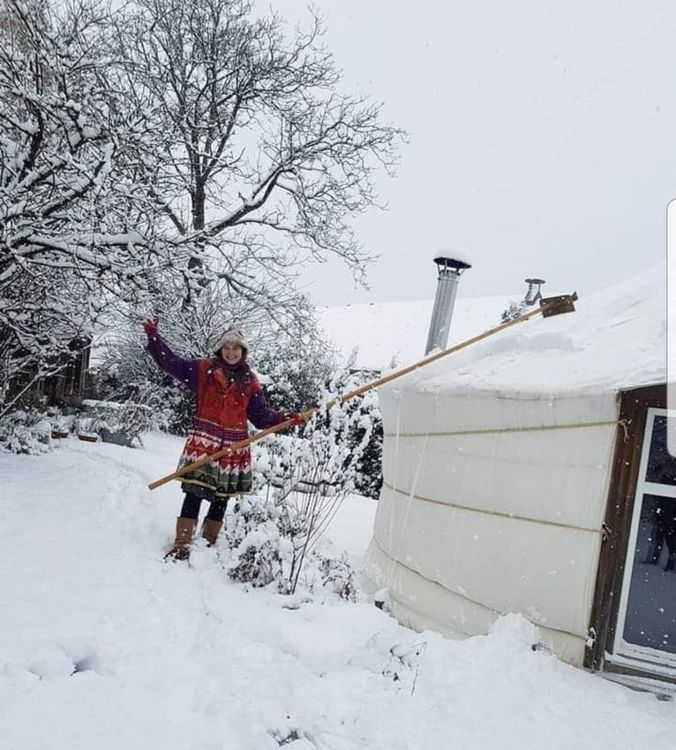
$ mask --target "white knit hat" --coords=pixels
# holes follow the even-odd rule
[[[248,353],[248,346],[244,339],[242,331],[235,327],[228,327],[218,339],[215,346],[215,350],[216,354],[220,353],[221,348],[227,343],[231,343],[238,344],[244,350],[244,354]]]

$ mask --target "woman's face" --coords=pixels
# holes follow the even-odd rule
[[[242,359],[243,351],[242,347],[238,344],[229,342],[226,342],[221,349],[220,352],[222,358],[227,364],[232,365],[239,363]]]

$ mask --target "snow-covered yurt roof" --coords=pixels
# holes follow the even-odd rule
[[[381,370],[408,362],[423,356],[433,308],[433,299],[416,301],[365,303],[319,308],[319,324],[329,341],[342,357],[347,360],[354,353],[355,358],[352,366],[356,369]],[[519,293],[512,296],[492,296],[457,299],[450,327],[448,345],[454,344],[481,330],[498,324],[502,313],[510,303],[519,299]]]
[[[576,301],[576,312],[547,318],[536,317],[425,368],[407,380],[407,385],[423,390],[464,391],[468,390],[515,391],[531,394],[544,394],[629,387],[665,381],[666,377],[666,268],[660,264],[620,284]],[[481,332],[481,326],[474,326],[467,336]]]

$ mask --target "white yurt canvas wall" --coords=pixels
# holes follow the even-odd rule
[[[482,634],[500,613],[520,612],[540,626],[543,639],[565,661],[582,664],[592,605],[618,416],[617,393],[622,387],[664,381],[664,300],[654,295],[662,269],[656,269],[637,280],[582,301],[576,314],[533,320],[383,388],[380,395],[385,431],[383,466],[384,483],[368,558],[373,575],[389,590],[394,616],[416,629],[432,628],[450,635]]]

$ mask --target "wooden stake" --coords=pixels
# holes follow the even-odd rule
[[[305,422],[321,409],[329,410],[337,403],[343,403],[366,393],[387,383],[391,382],[440,359],[477,343],[501,331],[541,314],[547,317],[575,310],[573,302],[578,299],[576,292],[572,295],[564,295],[554,298],[544,298],[540,300],[540,306],[520,316],[485,331],[460,343],[429,355],[405,367],[399,369],[330,400],[322,407],[313,407],[299,414]],[[173,480],[178,479],[210,462],[217,460],[229,453],[242,449],[272,434],[288,428],[294,424],[294,420],[290,419],[255,433],[244,440],[232,444],[149,484],[148,487],[153,490]]]

